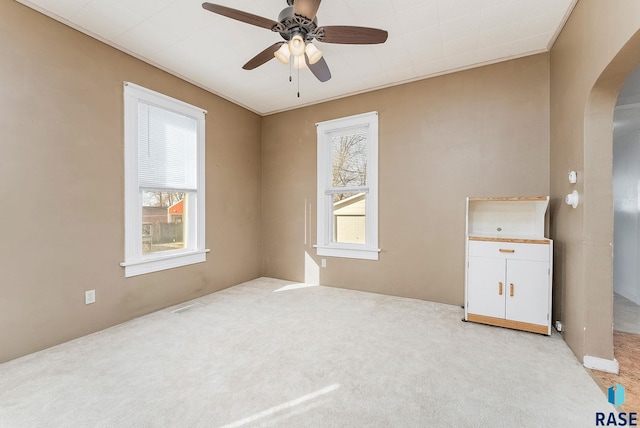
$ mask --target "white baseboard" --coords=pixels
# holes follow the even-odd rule
[[[605,372],[617,374],[619,373],[619,364],[617,360],[609,360],[591,356],[584,356],[584,366],[588,368]]]

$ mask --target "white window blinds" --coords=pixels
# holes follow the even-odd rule
[[[197,190],[197,152],[198,146],[197,123],[195,119],[143,103],[138,103],[138,165],[139,187],[144,188],[154,189]]]

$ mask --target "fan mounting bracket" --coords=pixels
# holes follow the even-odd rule
[[[280,22],[272,28],[272,31],[280,33],[283,38],[288,41],[295,35],[300,35],[307,42],[312,41],[315,37],[317,26],[317,18],[310,20],[304,16],[293,14],[293,6],[290,6],[282,10],[278,18]],[[292,4],[293,4],[293,0],[287,0]]]

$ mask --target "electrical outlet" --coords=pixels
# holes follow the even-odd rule
[[[326,259],[321,259],[321,265],[324,269],[326,266]]]
[[[95,290],[89,290],[85,292],[85,304],[90,304],[95,303],[96,299],[96,297]]]

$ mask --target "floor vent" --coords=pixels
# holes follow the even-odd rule
[[[176,309],[171,312],[173,313],[177,313],[177,314],[185,312],[195,307],[202,306],[204,306],[204,304],[199,302],[195,302],[195,303],[190,304]]]

